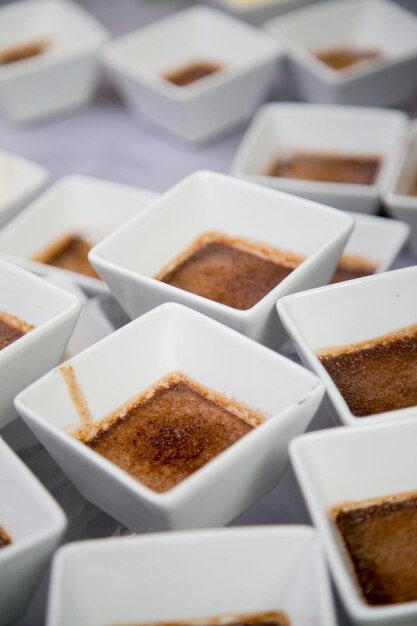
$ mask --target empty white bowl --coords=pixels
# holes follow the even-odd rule
[[[337,588],[348,612],[355,623],[364,626],[415,626],[417,619],[417,602],[413,602],[383,606],[371,606],[366,603],[357,585],[345,550],[330,516],[330,510],[337,505],[412,491],[416,489],[417,459],[415,452],[415,443],[417,435],[417,423],[414,419],[399,423],[383,424],[354,429],[339,428],[310,434],[298,438],[290,447],[291,459],[305,499],[322,544]]]
[[[411,129],[410,139],[409,143],[405,146],[402,157],[398,160],[396,170],[393,174],[391,184],[387,187],[387,192],[384,196],[384,204],[389,214],[396,218],[400,219],[407,223],[411,230],[409,243],[413,253],[417,255],[417,195],[408,195],[411,189],[413,184],[417,184],[417,123],[413,122]]]
[[[181,533],[157,534],[145,537],[77,543],[61,548],[54,561],[49,600],[47,626],[106,626],[143,623],[185,621],[223,615],[285,610],[293,626],[336,625],[328,576],[314,530],[305,526],[252,527]]]
[[[13,542],[0,550],[0,619],[2,626],[7,626],[15,623],[25,611],[32,594],[39,581],[42,570],[60,539],[66,527],[66,519],[60,508],[47,491],[0,437],[0,525],[8,534]]]
[[[254,24],[259,25],[271,18],[300,8],[313,3],[315,0],[212,0],[212,2],[239,18]]]
[[[269,35],[220,12],[206,7],[194,7],[178,13],[161,21],[109,43],[102,57],[116,86],[132,111],[138,113],[157,125],[191,142],[203,142],[218,136],[248,120],[267,95],[278,68],[278,62],[282,56],[282,47]],[[208,61],[223,65],[224,69],[183,87],[172,84],[162,76],[167,72],[178,70],[196,61]]]
[[[287,16],[269,21],[265,26],[281,43],[285,42],[296,84],[301,95],[308,101],[339,104],[374,106],[391,106],[403,104],[414,98],[417,90],[417,17],[412,13],[387,0],[341,0],[323,3],[297,11]],[[381,51],[384,59],[359,63],[343,70],[334,70],[315,57],[315,52],[339,47]]]
[[[410,407],[381,413],[365,417],[357,417],[353,415],[337,387],[315,353],[324,349],[353,344],[377,338],[397,330],[417,323],[417,266],[414,266],[345,282],[289,296],[278,302],[277,306],[279,315],[305,366],[312,370],[320,377],[324,384],[338,420],[345,425],[364,425],[376,422],[394,421],[417,414],[417,407]]]
[[[13,401],[17,393],[60,362],[65,349],[78,318],[81,306],[77,298],[48,283],[40,278],[11,264],[0,260],[0,310],[34,326],[32,330],[0,351],[0,429],[16,417]]]
[[[0,228],[16,215],[24,206],[30,202],[33,198],[45,185],[49,177],[49,172],[44,168],[30,161],[7,152],[1,151],[0,154]]]
[[[406,115],[400,112],[358,107],[337,107],[303,104],[276,104],[263,106],[253,120],[235,156],[230,172],[235,176],[288,192],[338,208],[366,213],[376,213],[384,190],[388,186],[406,144],[409,127]],[[276,157],[290,155],[294,152],[330,153],[360,156],[382,156],[382,163],[374,183],[369,185],[324,182],[272,176],[266,174]]]
[[[351,213],[355,220],[355,225],[351,235],[342,256],[348,256],[357,257],[374,265],[375,269],[374,273],[382,273],[389,269],[403,246],[409,235],[410,229],[406,223],[396,220],[373,216],[356,214]]]
[[[196,528],[225,525],[276,485],[286,465],[288,442],[296,435],[304,431],[317,409],[323,395],[323,388],[317,377],[283,357],[190,309],[174,304],[166,304],[139,318],[70,360],[94,423],[100,422],[109,414],[136,397],[158,380],[172,371],[181,371],[199,383],[262,412],[266,417],[266,421],[186,479],[164,493],[153,491],[71,435],[81,422],[59,367],[20,394],[16,400],[16,406],[23,419],[61,467],[83,496],[134,531]]]
[[[328,283],[353,227],[353,218],[341,212],[253,184],[210,172],[200,172],[189,176],[154,202],[148,209],[94,247],[90,254],[91,262],[132,319],[164,302],[175,301],[196,309],[270,347],[279,347],[287,336],[276,315],[275,306],[277,300],[284,295]],[[157,280],[153,276],[185,249],[199,236],[206,231],[216,231],[234,237],[244,237],[299,254],[307,258],[278,285],[250,309],[239,310],[194,294]]]
[[[27,44],[46,42],[47,48],[42,54],[11,63],[0,65],[0,109],[13,120],[20,122],[27,122],[75,108],[87,103],[94,94],[99,75],[98,52],[108,37],[107,31],[91,16],[78,5],[67,0],[29,0],[2,7],[0,11],[0,52]]]
[[[80,286],[90,295],[100,294],[107,290],[104,284],[98,279],[31,260],[35,256],[66,235],[77,234],[93,244],[112,231],[125,221],[135,215],[159,195],[152,192],[107,181],[83,176],[67,176],[57,182],[32,203],[0,232],[0,255],[40,275],[60,274],[67,277]]]

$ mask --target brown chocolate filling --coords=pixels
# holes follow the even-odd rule
[[[338,388],[353,414],[358,417],[364,417],[388,411],[410,407],[417,405],[417,325],[410,327],[370,341],[339,348],[333,351],[322,352],[318,354],[321,362]]]
[[[265,296],[290,274],[295,267],[304,260],[301,256],[285,252],[271,246],[239,238],[232,238],[216,233],[204,233],[183,253],[154,277],[161,281],[225,305],[241,310],[249,309]]]
[[[10,537],[4,528],[0,527],[0,549],[5,547],[11,544],[12,542],[11,538]]]
[[[0,65],[4,65],[16,62],[37,56],[43,54],[48,49],[49,45],[48,41],[44,40],[39,40],[11,47],[0,51]]]
[[[382,57],[381,51],[375,50],[358,50],[347,48],[334,48],[329,50],[317,51],[314,53],[317,58],[331,68],[335,70],[343,70],[351,67],[359,63],[367,61],[380,61]]]
[[[331,281],[332,284],[363,277],[374,274],[376,270],[376,265],[360,257],[345,255],[340,260],[335,273]]]
[[[4,312],[0,311],[0,350],[1,350],[25,335],[29,331],[33,330],[33,326],[16,317]]]
[[[381,164],[381,158],[373,155],[365,156],[343,155],[336,153],[325,154],[304,152],[298,152],[292,155],[276,158],[266,173],[267,176],[280,177],[325,182],[370,185],[374,183]]]
[[[374,501],[359,502],[334,508],[332,512],[333,518],[345,545],[361,590],[368,604],[377,606],[417,600],[417,493],[394,496]]]
[[[250,431],[261,421],[259,413],[207,389],[182,374],[169,374],[128,408],[105,420],[100,428],[95,425],[80,427],[78,438],[91,448],[117,465],[143,484],[157,492],[167,491],[192,474]],[[95,427],[92,436],[87,435]]]
[[[94,278],[99,278],[95,271],[88,261],[88,254],[92,245],[77,235],[66,235],[55,242],[46,249],[36,256],[33,260],[43,263],[82,274]]]
[[[217,63],[206,61],[198,61],[190,64],[182,68],[171,71],[163,75],[164,78],[177,86],[181,87],[186,86],[194,82],[219,71],[223,69],[223,66]]]
[[[290,621],[287,615],[280,611],[268,611],[270,612],[244,614],[217,616],[219,617],[201,618],[194,620],[187,620],[172,622],[167,622],[139,623],[131,626],[290,626]]]

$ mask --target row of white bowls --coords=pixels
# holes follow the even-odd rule
[[[207,172],[193,175],[159,198],[142,197],[142,202],[152,204],[138,212],[140,191],[104,182],[69,178],[48,191],[14,221],[18,224],[33,213],[26,237],[17,237],[21,241],[39,238],[43,230],[60,221],[63,215],[82,213],[81,207],[92,206],[92,220],[96,225],[100,208],[111,216],[110,205],[121,206],[121,198],[138,214],[93,249],[91,259],[131,318],[139,318],[69,361],[96,422],[171,370],[182,370],[204,384],[263,411],[267,417],[266,423],[185,481],[165,494],[155,494],[68,434],[80,423],[59,368],[54,369],[19,394],[15,402],[19,413],[83,495],[131,529],[141,531],[223,526],[278,483],[287,461],[289,442],[305,430],[322,400],[325,385],[339,415],[346,423],[356,423],[343,418],[342,400],[313,359],[317,347],[363,340],[411,323],[415,305],[414,287],[417,270],[413,268],[302,293],[294,293],[329,281],[355,223],[351,215],[245,181]],[[226,307],[160,283],[151,276],[206,229],[257,239],[307,255],[308,259],[265,299],[241,316]],[[2,261],[3,283],[8,296],[1,307],[35,325],[36,329],[0,353],[0,368],[14,380],[26,373],[33,379],[42,373],[33,369],[42,347],[44,372],[58,363],[81,307],[76,299],[19,268]],[[104,612],[93,609],[86,580],[73,573],[90,553],[74,546],[56,561],[57,584],[53,585],[50,626],[69,624],[67,603],[74,604],[74,591],[85,589],[85,601],[75,603],[79,624],[102,624]],[[306,364],[318,373],[318,377],[258,343],[279,346],[286,337],[274,307],[277,301],[282,320],[296,343]],[[387,248],[391,233],[396,237],[397,251],[407,234],[407,228],[397,222],[362,215],[358,221],[381,233],[379,250]],[[151,539],[149,548],[138,541],[138,555],[161,541],[160,558],[155,565],[157,575],[169,549],[178,550],[174,536],[171,540]],[[372,620],[379,612],[366,607],[356,591],[357,606],[351,603],[352,589],[344,580],[340,583],[349,612],[356,606]],[[140,620],[182,617],[178,603],[173,615],[150,612],[155,603],[155,595]],[[25,551],[18,540],[0,558],[28,558],[32,550]],[[102,570],[93,545],[91,567],[102,574],[94,581],[98,594],[107,570]],[[62,521],[53,528],[43,559],[62,533]],[[311,619],[317,619],[327,599],[307,606]],[[334,537],[332,547],[339,570],[347,567]],[[132,601],[118,620],[131,619],[136,606]],[[7,602],[10,612],[16,611],[16,596],[10,591]],[[50,316],[47,320],[33,317],[42,305]],[[305,336],[313,326],[317,332],[306,348]],[[107,547],[123,560],[125,547]],[[69,596],[63,590],[61,580],[70,575]],[[252,604],[253,609],[270,600],[259,598]],[[133,559],[121,578],[125,582],[133,565]],[[332,613],[324,612],[325,623],[332,624]],[[367,419],[390,421],[389,414]],[[409,415],[411,410],[403,410],[396,418]],[[8,530],[16,538],[13,522]],[[325,593],[328,582],[320,582]],[[195,551],[191,536],[189,549]],[[220,319],[226,326],[208,318]],[[369,246],[369,235],[362,235]],[[386,492],[393,488],[387,481]]]
[[[247,121],[266,97],[286,55],[290,58],[293,71],[303,96],[311,101],[384,106],[404,104],[417,94],[417,16],[386,0],[342,0],[330,3],[324,2],[273,20],[266,25],[270,33],[255,28],[234,17],[207,7],[194,7],[108,43],[109,33],[82,9],[66,0],[27,0],[0,9],[0,46],[5,47],[31,40],[44,39],[51,41],[51,48],[44,54],[0,68],[0,108],[17,122],[33,120],[84,104],[91,99],[98,81],[101,60],[130,109],[187,141],[208,141]],[[364,64],[343,73],[331,70],[316,59],[313,53],[315,48],[338,45],[383,48],[384,63]],[[224,71],[215,73],[181,89],[161,77],[164,73],[200,59],[215,60],[226,66]]]
[[[230,171],[234,176],[287,192],[337,208],[371,214],[377,212],[382,204],[389,214],[406,222],[410,227],[410,246],[417,254],[417,196],[407,195],[417,176],[417,123],[410,121],[404,113],[392,110],[358,107],[345,107],[309,104],[277,103],[261,107],[246,132],[234,158]],[[40,200],[29,224],[30,211],[25,211],[21,221],[14,221],[0,237],[0,252],[16,256],[33,256],[37,242],[41,248],[45,240],[64,233],[66,229],[77,226],[89,229],[88,238],[95,241],[135,213],[135,193],[128,202],[129,190],[122,198],[122,206],[128,205],[127,210],[121,209],[119,215],[112,207],[111,188],[109,183],[103,209],[78,209],[74,215],[61,206],[62,225],[57,223],[43,231],[53,209],[52,203],[64,204],[63,192],[56,197],[50,196],[50,210],[40,208],[46,201]],[[286,155],[296,151],[321,152],[362,156],[378,156],[382,162],[374,182],[368,185],[335,183],[294,179],[265,175],[274,158],[282,154]],[[0,227],[12,219],[47,184],[48,172],[40,166],[6,152],[0,152],[0,180],[2,191],[0,198]],[[35,220],[39,220],[37,228],[37,239],[27,244],[27,229],[34,227]],[[152,194],[143,192],[138,208],[144,206],[144,202],[153,198]],[[93,233],[93,222],[100,224]],[[69,188],[66,195],[72,195]],[[112,210],[113,216],[107,214]]]

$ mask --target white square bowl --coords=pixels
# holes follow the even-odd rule
[[[190,142],[201,142],[213,139],[248,120],[267,95],[278,69],[278,62],[282,56],[282,48],[271,36],[221,12],[205,7],[194,7],[178,13],[157,23],[109,43],[103,54],[103,59],[116,86],[132,112],[141,114],[153,123]],[[213,61],[225,66],[222,70],[184,87],[178,87],[161,76],[166,72],[177,70],[197,60]]]
[[[8,152],[0,151],[0,229],[11,219],[43,189],[49,177],[49,172],[44,168],[30,161],[12,154]]]
[[[106,286],[98,279],[31,260],[38,254],[65,235],[73,233],[84,236],[88,241],[96,242],[135,215],[160,195],[149,191],[103,180],[81,176],[67,176],[57,182],[32,203],[0,232],[0,256],[40,275],[58,274],[69,278],[84,289],[88,295],[97,295],[107,291]]]
[[[265,28],[286,45],[295,81],[300,93],[307,101],[336,104],[375,106],[395,106],[404,104],[414,98],[417,88],[417,17],[412,13],[391,2],[384,0],[340,0],[302,9],[282,18],[277,18],[266,23]],[[315,57],[314,51],[341,46],[381,50],[386,59],[379,62],[362,63],[340,71],[334,70]]]
[[[360,258],[365,261],[369,262],[375,266],[374,274],[385,272],[390,268],[399,252],[402,248],[409,235],[410,230],[407,224],[398,220],[390,219],[387,218],[351,213],[355,220],[355,225],[350,238],[343,253],[342,257],[346,255]]]
[[[13,404],[14,397],[24,388],[59,363],[77,321],[81,307],[78,299],[28,272],[4,261],[0,261],[0,310],[16,317],[34,326],[33,330],[0,351],[0,429],[11,421],[17,416]]]
[[[211,0],[212,3],[218,5],[237,17],[255,25],[260,25],[267,20],[277,16],[304,7],[318,0]]]
[[[387,189],[383,199],[387,212],[394,217],[402,220],[408,224],[411,230],[409,244],[414,254],[417,255],[417,196],[407,195],[408,190],[417,179],[417,122],[413,122],[411,127],[410,140],[408,144],[404,149],[402,156],[397,163],[397,167],[394,173],[390,184]]]
[[[344,604],[354,623],[363,626],[415,626],[417,619],[417,602],[403,603],[377,607],[368,605],[363,598],[356,582],[347,556],[329,512],[333,507],[344,503],[383,497],[416,489],[417,465],[417,456],[415,452],[415,443],[417,435],[417,421],[413,419],[397,423],[368,426],[358,429],[339,428],[310,434],[297,438],[290,447],[291,459],[312,519],[317,530],[334,580]]]
[[[323,388],[318,378],[294,363],[193,310],[174,304],[166,304],[139,318],[70,360],[94,423],[100,422],[110,413],[134,398],[162,377],[173,371],[181,371],[199,383],[262,412],[266,417],[266,421],[193,474],[166,492],[158,493],[150,489],[71,435],[81,423],[60,369],[52,371],[18,396],[16,406],[23,419],[61,467],[83,496],[134,531],[196,528],[225,525],[276,485],[286,465],[288,444],[291,439],[305,430],[318,407],[323,395]]]
[[[194,308],[270,347],[278,347],[286,340],[286,335],[276,315],[275,302],[284,295],[328,283],[353,227],[353,218],[341,212],[263,187],[210,172],[198,172],[185,179],[153,203],[148,209],[94,247],[90,254],[90,261],[132,319],[164,302],[174,301]],[[247,238],[299,254],[307,258],[276,287],[250,309],[240,310],[218,303],[157,280],[153,276],[185,249],[199,236],[206,231],[217,231],[230,236]]]
[[[382,194],[389,183],[407,141],[409,125],[407,116],[400,112],[358,107],[341,107],[305,104],[270,104],[261,108],[250,125],[236,154],[230,172],[235,176],[288,192],[341,209],[375,214],[379,207]],[[382,163],[374,184],[368,185],[324,182],[295,179],[265,175],[274,159],[281,154],[287,155],[297,151],[334,153],[361,156],[376,155],[382,157]]]
[[[10,545],[0,550],[0,620],[2,626],[14,624],[25,611],[32,594],[38,583],[41,572],[59,541],[66,527],[66,519],[63,513],[52,497],[22,462],[0,437],[0,525],[6,530],[12,541]]]
[[[295,346],[304,365],[315,372],[322,380],[334,409],[336,419],[345,425],[363,426],[377,422],[397,421],[410,416],[417,416],[417,406],[385,412],[366,417],[357,417],[353,415],[337,387],[317,356],[317,351],[338,346],[349,345],[373,339],[417,323],[417,266],[406,268],[357,279],[286,297],[277,304],[279,316]]]
[[[273,611],[286,611],[292,626],[336,626],[328,576],[320,548],[313,529],[305,526],[263,526],[254,528],[222,529],[181,533],[157,534],[134,538],[77,543],[60,550],[54,561],[50,590],[47,626],[108,626],[146,623],[183,621],[233,614]]]
[[[0,8],[0,50],[44,39],[50,43],[50,48],[40,55],[12,63],[0,66],[0,110],[16,122],[26,122],[35,120],[86,104],[93,96],[99,77],[98,52],[108,37],[107,31],[91,16],[78,5],[67,0],[27,0]]]

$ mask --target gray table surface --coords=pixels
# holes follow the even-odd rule
[[[198,169],[209,169],[226,173],[242,137],[243,129],[214,144],[199,148],[189,146],[130,116],[110,86],[104,82],[93,105],[83,111],[30,127],[20,128],[0,119],[0,147],[31,159],[47,167],[51,172],[53,181],[66,174],[75,173],[96,176],[163,192],[183,177]],[[2,435],[59,502],[70,520],[64,542],[123,534],[124,530],[116,521],[82,498],[49,455],[37,441],[21,420],[17,419],[2,431]],[[92,13],[115,35],[120,35],[187,6],[190,2],[174,0],[85,0],[81,3]],[[233,521],[231,525],[272,524],[297,524],[310,523],[309,516],[290,464],[279,484],[275,489]],[[17,626],[40,626],[44,624],[49,572],[45,573],[25,615]],[[102,302],[103,308],[116,326],[126,323],[127,319],[111,297],[105,297]],[[285,76],[278,80],[271,95],[272,100],[296,100]],[[310,426],[311,430],[333,427],[332,419],[321,407]],[[401,253],[394,267],[401,267],[415,264],[417,260],[406,250]],[[339,614],[339,624],[348,626],[350,622],[336,598]],[[417,12],[417,0],[404,0],[400,3]]]

